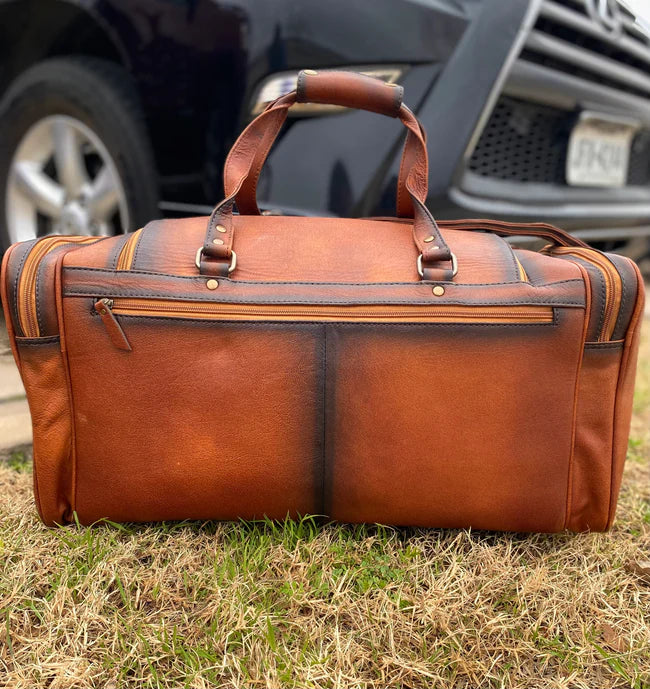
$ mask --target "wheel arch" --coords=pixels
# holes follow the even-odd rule
[[[129,71],[131,62],[128,53],[116,34],[101,16],[68,0],[33,0],[26,2],[19,0],[0,0],[0,96],[13,79],[30,66],[44,59],[69,55],[81,55],[97,57],[120,65]]]

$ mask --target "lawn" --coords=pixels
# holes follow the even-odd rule
[[[609,534],[514,535],[474,532],[321,525],[311,520],[281,525],[193,523],[47,530],[37,521],[32,502],[29,454],[16,452],[0,468],[0,686],[64,688],[181,687],[350,687],[451,688],[524,687],[528,689],[650,687],[650,573],[644,575],[643,562],[650,559],[650,322],[645,327],[630,448],[616,524]]]

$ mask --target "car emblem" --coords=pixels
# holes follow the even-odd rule
[[[623,17],[618,0],[586,0],[586,6],[589,14],[593,20],[609,33],[614,36],[618,36],[622,33],[623,25]]]

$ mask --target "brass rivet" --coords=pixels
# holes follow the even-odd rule
[[[219,285],[218,281],[215,279],[208,279],[206,283],[206,287],[211,290],[217,289]]]
[[[225,233],[227,231],[225,227],[222,225],[220,224],[216,226],[216,230],[221,233]]]
[[[224,244],[224,240],[218,238],[214,238],[216,239],[213,239],[213,244],[218,245],[222,245]]]
[[[424,239],[424,242],[429,243],[435,239],[436,238],[432,235],[428,236]]]
[[[434,246],[430,248],[433,250],[439,250],[440,247],[436,245],[435,244]]]
[[[100,311],[100,315],[105,315],[107,314],[107,310],[105,309],[101,309]]]
[[[303,70],[305,74],[312,76],[317,75],[317,71],[312,69],[306,69],[304,70]]]
[[[444,287],[440,286],[441,285],[437,285],[433,287],[432,291],[435,296],[440,296],[444,295],[445,291]]]

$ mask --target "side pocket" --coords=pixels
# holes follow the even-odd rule
[[[624,343],[620,342],[586,343],[578,384],[578,395],[571,486],[571,505],[567,528],[573,531],[604,531],[607,527],[610,508],[610,492],[612,488],[612,464],[614,425],[617,385]]]
[[[645,298],[644,283],[638,267],[630,260],[619,257],[621,261],[625,260],[635,273],[637,281],[637,292],[635,304],[627,331],[622,357],[616,394],[613,436],[613,460],[611,478],[611,489],[608,520],[606,525],[607,529],[611,526],[614,520],[625,460],[627,453],[632,410],[641,326],[643,317]]]
[[[33,338],[16,338],[20,370],[27,394],[32,420],[33,431],[34,483],[35,500],[42,520],[48,525],[68,523],[71,519],[72,509],[73,472],[71,457],[71,412],[63,359],[58,336]]]

